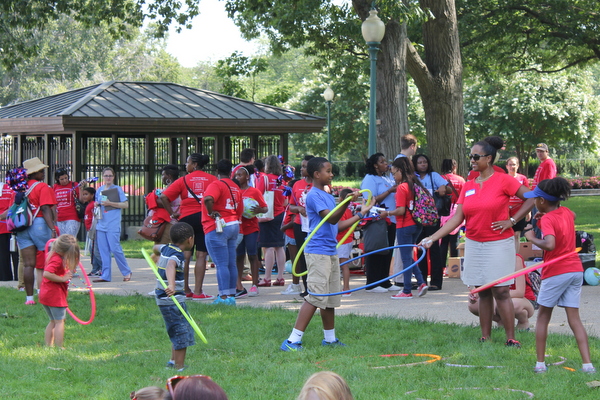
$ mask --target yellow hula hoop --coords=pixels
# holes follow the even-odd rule
[[[307,237],[303,244],[298,251],[293,263],[292,268],[292,274],[297,277],[305,276],[309,271],[305,271],[301,273],[296,273],[296,266],[300,257],[302,254],[307,244],[312,238],[314,235],[320,228],[330,217],[336,211],[351,200],[349,196],[341,202],[329,212],[315,228]],[[360,220],[351,226],[347,233],[344,236],[337,245],[338,248],[353,232],[360,222]],[[368,192],[367,203],[370,203],[372,196],[372,192],[368,189],[363,189],[358,192],[361,193]]]
[[[188,314],[183,308],[177,299],[173,295],[171,297],[174,303],[204,343],[207,344],[207,340],[198,326],[194,320]],[[164,288],[166,289],[168,286],[162,278],[158,272],[158,269],[154,262],[146,250],[142,248],[141,251],[144,257],[158,279]]]

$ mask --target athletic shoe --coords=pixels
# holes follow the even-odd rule
[[[591,374],[596,373],[596,369],[593,367],[589,368],[587,368],[583,369],[583,367],[580,371],[584,373]]]
[[[413,297],[412,293],[407,293],[401,292],[393,296],[390,297],[393,299],[412,299]]]
[[[389,290],[380,286],[376,286],[374,287],[370,289],[368,289],[364,290],[368,293],[387,293],[388,291]]]
[[[250,289],[248,294],[250,298],[251,297],[255,297],[259,295],[259,293],[258,289],[254,284]]]
[[[257,286],[260,287],[271,287],[271,279],[267,280],[263,278],[261,278]]]
[[[25,305],[34,305],[37,303],[33,300],[27,300],[25,303]]]
[[[18,290],[22,292],[26,290],[25,289],[24,287],[19,287]]]
[[[215,296],[211,295],[208,295],[204,293],[203,293],[199,295],[192,294],[192,300],[196,301],[211,300],[215,299]],[[187,294],[186,297],[188,297]]]
[[[226,303],[226,299],[223,299],[219,296],[217,296],[213,302],[211,304],[217,305],[220,304],[224,304]]]
[[[175,364],[173,360],[169,360],[166,365],[166,368],[174,368]]]
[[[345,292],[347,293],[342,293],[342,295],[340,296],[345,297],[351,297],[352,293],[353,292]]]
[[[422,297],[426,295],[428,290],[428,286],[424,283],[420,285],[418,289],[418,297]]]
[[[295,284],[291,283],[284,291],[281,292],[282,295],[297,295],[301,293],[301,288],[300,284]]]
[[[386,289],[389,291],[398,291],[402,289],[401,287],[397,286],[394,284],[392,285],[388,288]]]
[[[147,293],[149,294],[147,295],[151,296],[155,296],[155,290],[153,290]]]
[[[545,365],[542,367],[537,367],[539,366],[534,367],[534,373],[545,373],[547,372],[547,368]]]
[[[242,298],[248,296],[248,292],[244,287],[244,289],[236,291],[235,298]]]
[[[186,293],[185,296],[187,298],[192,298],[194,294],[193,292],[188,292],[190,293]]]
[[[228,298],[224,299],[224,304],[227,305],[236,306],[236,302],[235,297],[226,297]]]
[[[303,350],[302,343],[303,342],[295,342],[293,343],[286,339],[286,341],[285,339],[280,347],[281,351],[292,352],[299,351]]]
[[[519,341],[512,339],[510,339],[506,341],[505,345],[509,347],[521,348],[521,345]]]
[[[276,279],[274,283],[273,282],[273,286],[285,286],[285,279],[283,278],[279,279]]]
[[[188,366],[186,365],[185,364],[182,368],[178,369],[177,368],[177,372],[181,372],[185,370]]]
[[[343,343],[337,338],[332,342],[328,342],[325,340],[322,341],[322,346],[339,347],[346,347],[347,345]]]

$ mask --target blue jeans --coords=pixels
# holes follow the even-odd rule
[[[239,229],[238,223],[233,225],[228,225],[223,228],[223,232],[219,233],[214,230],[205,235],[206,244],[210,257],[215,262],[218,287],[220,296],[224,296],[235,295],[236,291],[237,277],[236,254],[236,245]]]
[[[403,293],[411,293],[412,283],[411,281],[413,273],[417,280],[417,284],[420,286],[424,281],[419,265],[414,262],[412,254],[413,254],[413,247],[406,247],[401,247],[400,252],[403,265],[403,268],[406,268],[412,264],[415,264],[411,270],[403,273],[404,283]],[[397,241],[398,245],[415,244],[416,241],[421,231],[421,227],[416,225],[413,225],[401,228],[397,228],[396,233]]]

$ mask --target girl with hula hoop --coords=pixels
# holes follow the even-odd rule
[[[50,319],[45,331],[45,342],[47,346],[54,346],[63,347],[64,339],[64,323],[66,312],[68,306],[67,299],[69,282],[79,262],[80,256],[80,249],[76,238],[71,235],[65,234],[58,237],[54,242],[51,250],[47,256],[43,274],[43,278],[39,295],[39,301],[43,306]]]

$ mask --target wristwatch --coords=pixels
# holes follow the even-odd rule
[[[363,219],[364,217],[364,215],[360,212],[358,212],[354,215],[359,216],[359,219]]]

